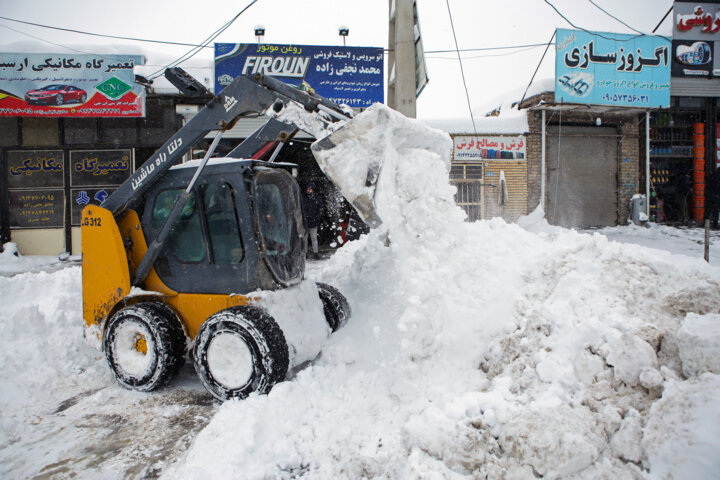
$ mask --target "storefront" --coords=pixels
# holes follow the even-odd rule
[[[86,204],[99,204],[138,167],[143,164],[162,143],[180,127],[181,117],[175,112],[175,104],[183,100],[176,96],[159,96],[150,94],[146,100],[146,118],[48,118],[18,117],[0,118],[0,188],[3,234],[3,243],[9,241],[17,243],[21,254],[57,255],[62,252],[79,253],[80,243],[80,213]]]
[[[496,217],[501,217],[510,222],[515,221],[519,216],[527,214],[527,183],[526,136],[522,134],[514,135],[481,134],[475,135],[471,134],[453,133],[453,149],[450,176],[450,182],[457,188],[456,203],[464,209],[470,221]]]
[[[716,56],[720,53],[720,2],[676,2],[673,6],[673,21],[671,98],[670,107],[651,113],[649,124],[650,143],[648,172],[649,176],[650,216],[652,221],[677,225],[699,225],[709,216],[709,178],[716,171],[719,161],[717,142],[718,136],[718,101],[720,97],[720,67]]]

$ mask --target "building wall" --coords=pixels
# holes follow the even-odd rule
[[[79,228],[70,226],[74,197],[78,189],[84,189],[84,184],[72,185],[70,167],[70,152],[96,151],[105,152],[127,150],[132,152],[135,166],[139,167],[171,135],[180,127],[180,118],[175,109],[178,97],[149,95],[146,102],[147,113],[145,118],[53,118],[7,117],[0,118],[0,240],[16,242],[21,254],[57,255],[63,251],[79,253]],[[11,193],[34,193],[33,184],[11,187],[8,178],[9,160],[23,154],[30,156],[37,151],[39,156],[51,153],[63,166],[64,178],[61,185],[37,187],[44,192],[51,190],[55,196],[59,190],[63,198],[53,203],[51,207],[43,207],[62,217],[58,225],[54,219],[51,224],[32,228],[23,224],[10,225]]]

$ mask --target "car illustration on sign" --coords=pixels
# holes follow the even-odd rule
[[[28,91],[25,96],[25,100],[30,104],[37,104],[60,105],[73,102],[84,103],[87,99],[87,92],[75,86],[64,84],[53,84],[34,90]]]

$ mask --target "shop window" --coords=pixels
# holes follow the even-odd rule
[[[0,146],[18,146],[18,118],[0,118]]]
[[[162,99],[155,98],[146,100],[146,117],[140,121],[140,141],[142,145],[149,146],[160,146],[179,129],[180,125],[178,120],[178,116],[175,112],[175,106],[173,101],[169,99]]]
[[[104,144],[121,145],[135,144],[137,140],[137,124],[135,119],[115,118],[104,118],[100,120],[100,142]]]
[[[50,118],[22,118],[22,145],[27,147],[46,146],[55,146],[59,145],[59,134],[58,119]]]
[[[94,118],[68,118],[64,120],[64,134],[65,144],[71,145],[86,144],[94,144],[98,142],[98,120]]]

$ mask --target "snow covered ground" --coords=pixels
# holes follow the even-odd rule
[[[337,251],[330,259],[309,264],[307,277],[335,285],[347,296],[354,312],[349,324],[331,336],[318,359],[266,395],[218,404],[205,392],[188,365],[171,387],[152,393],[129,392],[114,382],[100,352],[82,342],[80,267],[56,268],[54,259],[45,259],[52,271],[38,271],[38,259],[0,255],[0,319],[5,330],[0,341],[0,478],[68,478],[267,479],[447,478],[712,479],[720,472],[720,283],[720,238],[714,234],[710,265],[702,259],[701,231],[660,227],[620,227],[583,233],[547,225],[538,211],[513,225],[497,219],[466,224],[446,182],[448,162],[432,149],[413,149],[413,135],[434,136],[423,127],[401,124],[408,136],[388,146],[376,197],[382,227]]]

